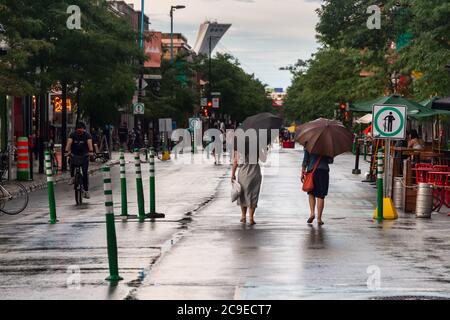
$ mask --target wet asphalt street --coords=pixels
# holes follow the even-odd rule
[[[299,176],[302,150],[282,150],[271,153],[270,164],[263,167],[263,182],[255,226],[241,225],[239,208],[230,201],[230,165],[214,166],[211,159],[202,164],[197,154],[197,163],[183,165],[157,161],[157,211],[166,213],[166,219],[146,223],[116,221],[120,274],[125,279],[114,287],[104,280],[108,273],[101,175],[92,177],[91,200],[80,208],[75,207],[71,186],[58,184],[56,190],[59,224],[49,226],[46,190],[33,192],[27,212],[14,217],[0,215],[0,299],[385,299],[391,297],[450,297],[450,216],[436,213],[428,220],[416,219],[414,215],[400,213],[400,219],[379,225],[371,219],[376,197],[374,187],[361,182],[362,177],[351,175],[354,159],[351,155],[338,156],[331,168],[330,195],[327,199],[323,227],[306,225],[309,209],[306,196],[300,189]],[[128,164],[129,214],[135,214],[137,210],[134,181],[134,165]],[[117,165],[112,169],[116,215],[121,214]],[[148,164],[143,164],[145,196],[148,202]],[[367,164],[363,164],[363,172],[367,171]]]

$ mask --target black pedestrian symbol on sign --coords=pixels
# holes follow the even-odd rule
[[[392,132],[393,130],[393,122],[396,120],[394,116],[393,117],[393,112],[390,112],[389,115],[384,118],[384,131],[387,132]]]

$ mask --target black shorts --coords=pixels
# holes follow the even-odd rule
[[[308,193],[314,195],[314,197],[318,198],[323,199],[328,195],[329,183],[329,170],[317,169],[314,173],[313,179],[314,185],[314,189],[313,191]]]

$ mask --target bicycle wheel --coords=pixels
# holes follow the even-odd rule
[[[74,185],[75,195],[76,204],[79,205],[83,204],[82,203],[82,193],[83,189],[82,184],[83,186],[82,175],[78,173],[75,176],[75,181]]]
[[[13,181],[4,181],[0,187],[0,211],[6,214],[11,215],[15,215],[21,213],[27,206],[29,200],[29,196],[27,191],[25,187],[21,184],[17,182]]]

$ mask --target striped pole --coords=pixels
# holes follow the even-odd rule
[[[113,202],[111,179],[110,167],[106,164],[102,167],[103,177],[104,193],[105,197],[106,221],[107,245],[108,258],[110,275],[106,280],[111,281],[119,281],[124,279],[119,276],[117,245],[117,241],[116,236],[114,215]]]
[[[121,215],[122,217],[126,217],[128,216],[127,197],[127,193],[126,176],[125,161],[124,150],[122,147],[120,150],[120,171],[121,191]]]
[[[52,173],[52,168],[50,156],[50,152],[49,151],[45,151],[45,164],[47,180],[47,189],[48,193],[49,205],[50,221],[49,219],[50,224],[56,224],[58,220],[57,221],[56,212],[55,198],[54,191],[54,185]]]
[[[28,138],[26,137],[19,137],[17,140],[17,152],[18,156],[17,167],[17,180],[21,181],[25,181],[29,180],[29,171],[30,167],[28,145]]]
[[[381,147],[378,151],[377,168],[377,196],[378,216],[378,220],[380,223],[383,219],[383,201],[384,197],[383,186],[384,164],[384,151]]]
[[[150,164],[149,168],[150,180],[150,214],[154,214],[156,213],[156,209],[155,188],[155,161],[154,152],[153,148],[150,148]]]
[[[140,158],[139,149],[135,149],[134,155],[135,157],[136,182],[137,201],[138,205],[138,213],[139,221],[142,222],[145,220],[145,209],[143,187]]]

